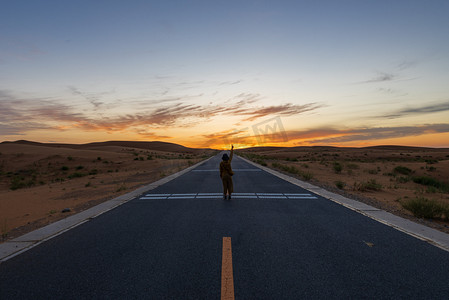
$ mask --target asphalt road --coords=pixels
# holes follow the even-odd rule
[[[123,205],[0,264],[0,299],[219,299],[221,291],[223,237],[231,237],[234,292],[236,299],[310,299],[314,298],[393,299],[447,299],[449,294],[449,253],[343,207],[261,170],[236,157],[233,162],[235,195],[231,201],[223,201],[220,196],[222,188],[218,173],[219,155],[191,171]]]

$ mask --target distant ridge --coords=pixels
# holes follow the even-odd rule
[[[89,149],[110,146],[141,149],[158,151],[179,152],[194,152],[206,150],[211,150],[209,149],[205,149],[191,148],[183,146],[178,144],[166,142],[154,141],[116,141],[96,142],[84,144],[75,144],[53,143],[42,143],[24,140],[19,140],[12,142],[2,142],[2,144],[17,144],[37,146],[54,147],[62,148],[81,149],[87,150]]]
[[[408,146],[390,145],[378,145],[380,146],[376,146],[364,147],[360,149],[369,149],[388,150],[410,150],[429,149],[437,149],[439,148],[425,147]]]
[[[351,149],[358,150],[362,149],[371,150],[385,150],[396,151],[419,150],[425,150],[448,149],[446,148],[420,147],[412,146],[388,145],[377,145],[379,146],[357,147],[347,147],[325,146],[301,146],[287,147],[269,146],[265,147],[261,146],[245,148],[239,150],[246,151],[265,151],[280,150],[284,151],[295,150],[307,149],[326,150],[334,150],[343,149],[347,150]]]

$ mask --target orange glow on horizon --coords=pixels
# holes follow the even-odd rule
[[[184,137],[178,136],[162,138],[156,135],[152,136],[122,131],[120,132],[109,133],[102,131],[85,131],[73,129],[65,130],[61,128],[61,130],[51,132],[47,131],[35,131],[15,139],[4,139],[4,141],[26,140],[47,143],[58,143],[81,144],[93,142],[112,141],[159,141],[179,144],[191,148],[208,148],[220,150],[230,150],[233,143],[235,149],[242,149],[254,147],[276,147],[317,146],[352,147],[364,147],[380,145],[397,145],[423,147],[445,148],[449,148],[449,133],[430,133],[417,136],[383,139],[359,140],[337,143],[320,143],[320,139],[329,140],[333,138],[350,137],[348,134],[333,134],[330,132],[321,131],[301,133],[295,135],[294,132],[287,132],[288,141],[284,141],[278,137],[263,139],[258,140],[255,136],[233,137],[228,133],[220,133],[212,135],[192,135],[187,139]],[[172,131],[169,135],[174,135]]]

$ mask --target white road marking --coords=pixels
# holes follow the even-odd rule
[[[307,193],[233,193],[232,196],[233,198],[244,199],[319,199],[311,194]],[[142,200],[148,200],[179,199],[216,199],[224,197],[222,193],[184,193],[182,194],[148,194],[140,198]]]
[[[202,196],[217,195],[222,195],[222,193],[198,193],[198,196]]]
[[[257,195],[268,196],[283,196],[283,194],[281,193],[257,193]]]
[[[256,172],[263,171],[260,169],[233,169],[233,171],[242,172]],[[219,172],[219,170],[217,169],[200,169],[196,170],[192,170],[192,172]]]

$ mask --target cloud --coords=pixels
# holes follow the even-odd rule
[[[73,86],[68,86],[69,91],[74,95],[79,96],[80,96],[85,99],[95,107],[95,109],[97,109],[104,104],[103,102],[99,101],[99,100],[98,96],[92,95],[82,92],[77,88]]]
[[[174,137],[164,135],[160,135],[154,132],[148,130],[144,128],[145,129],[136,129],[135,132],[142,137],[150,139],[160,140],[161,139],[170,139]]]
[[[219,83],[220,86],[224,86],[233,85],[239,84],[243,81],[241,80],[237,80],[235,81],[226,81]]]
[[[267,106],[256,105],[261,98],[259,94],[243,93],[224,103],[201,105],[175,101],[171,103],[157,103],[153,105],[145,106],[139,111],[123,114],[109,112],[108,105],[101,106],[101,114],[93,110],[80,110],[77,106],[57,100],[41,98],[27,99],[21,99],[4,90],[0,90],[0,115],[1,135],[22,134],[36,129],[58,130],[78,129],[88,131],[102,131],[106,132],[133,131],[145,136],[171,138],[165,135],[159,135],[157,131],[170,128],[192,127],[200,123],[207,123],[210,119],[222,116],[230,116],[241,117],[241,121],[252,121],[269,116],[289,116],[311,111],[320,108],[322,104],[310,103],[299,105],[290,103]],[[74,87],[70,87],[73,94],[85,95]],[[96,102],[90,101],[94,106]],[[97,107],[103,104],[97,103]]]
[[[378,72],[378,74],[374,77],[368,80],[359,82],[360,83],[375,83],[391,81],[397,79],[397,75],[396,75],[392,73],[382,72]]]
[[[425,114],[442,112],[449,111],[449,101],[444,101],[446,102],[437,103],[430,105],[429,105],[418,107],[405,108],[392,113],[387,115],[377,116],[380,118],[397,118],[410,115],[414,115]]]
[[[312,144],[339,144],[347,142],[351,142],[386,139],[407,137],[425,135],[423,134],[444,133],[449,132],[449,124],[443,123],[441,124],[429,124],[414,126],[381,127],[346,129],[320,128],[303,131],[288,131],[287,134],[291,140],[307,140],[307,143]]]
[[[397,64],[396,68],[401,71],[404,70],[408,69],[417,65],[418,63],[418,61],[417,60],[413,61],[409,60],[405,60]]]
[[[290,116],[299,114],[310,111],[315,110],[322,107],[322,105],[315,103],[310,103],[302,105],[296,105],[289,103],[285,104],[265,107],[250,109],[252,108],[246,109],[236,109],[233,113],[237,115],[241,115],[250,116],[244,120],[247,121],[253,121],[259,118],[272,115],[286,116]]]

